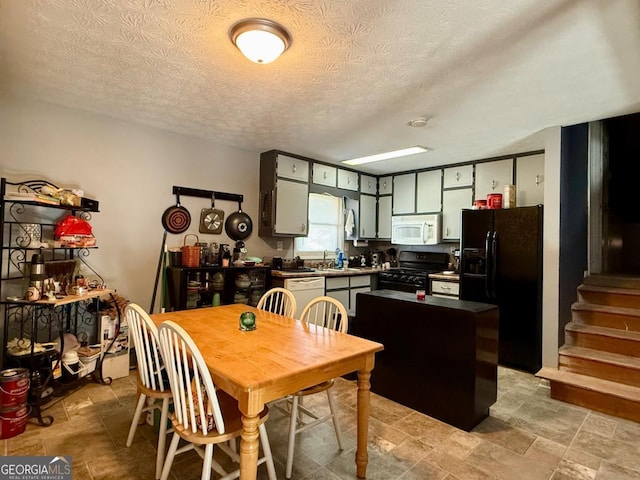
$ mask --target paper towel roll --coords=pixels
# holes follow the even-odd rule
[[[504,187],[503,204],[503,208],[516,208],[516,192],[515,185],[511,184],[506,184]]]

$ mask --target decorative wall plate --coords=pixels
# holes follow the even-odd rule
[[[218,234],[222,233],[223,224],[224,216],[224,211],[212,208],[208,208],[206,209],[202,209],[200,220],[199,232],[202,233]]]

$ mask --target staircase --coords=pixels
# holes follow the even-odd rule
[[[565,344],[559,349],[559,369],[544,367],[536,375],[549,380],[552,398],[579,405],[611,415],[640,422],[640,278],[602,275],[587,276],[578,288],[578,302],[572,305],[572,321],[565,326]]]

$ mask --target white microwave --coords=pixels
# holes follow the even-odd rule
[[[392,216],[392,228],[391,243],[402,245],[432,245],[440,243],[441,239],[441,214],[431,214],[427,215],[397,216]]]

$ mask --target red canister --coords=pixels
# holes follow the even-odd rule
[[[27,402],[29,387],[30,387],[29,372],[27,368],[13,368],[0,371],[0,409],[16,407]]]
[[[29,416],[29,407],[25,404],[24,404],[16,408],[0,409],[0,439],[6,439],[14,437],[24,432],[26,428],[27,421]]]
[[[498,209],[502,208],[502,194],[497,193],[487,194],[487,208],[492,209]]]

